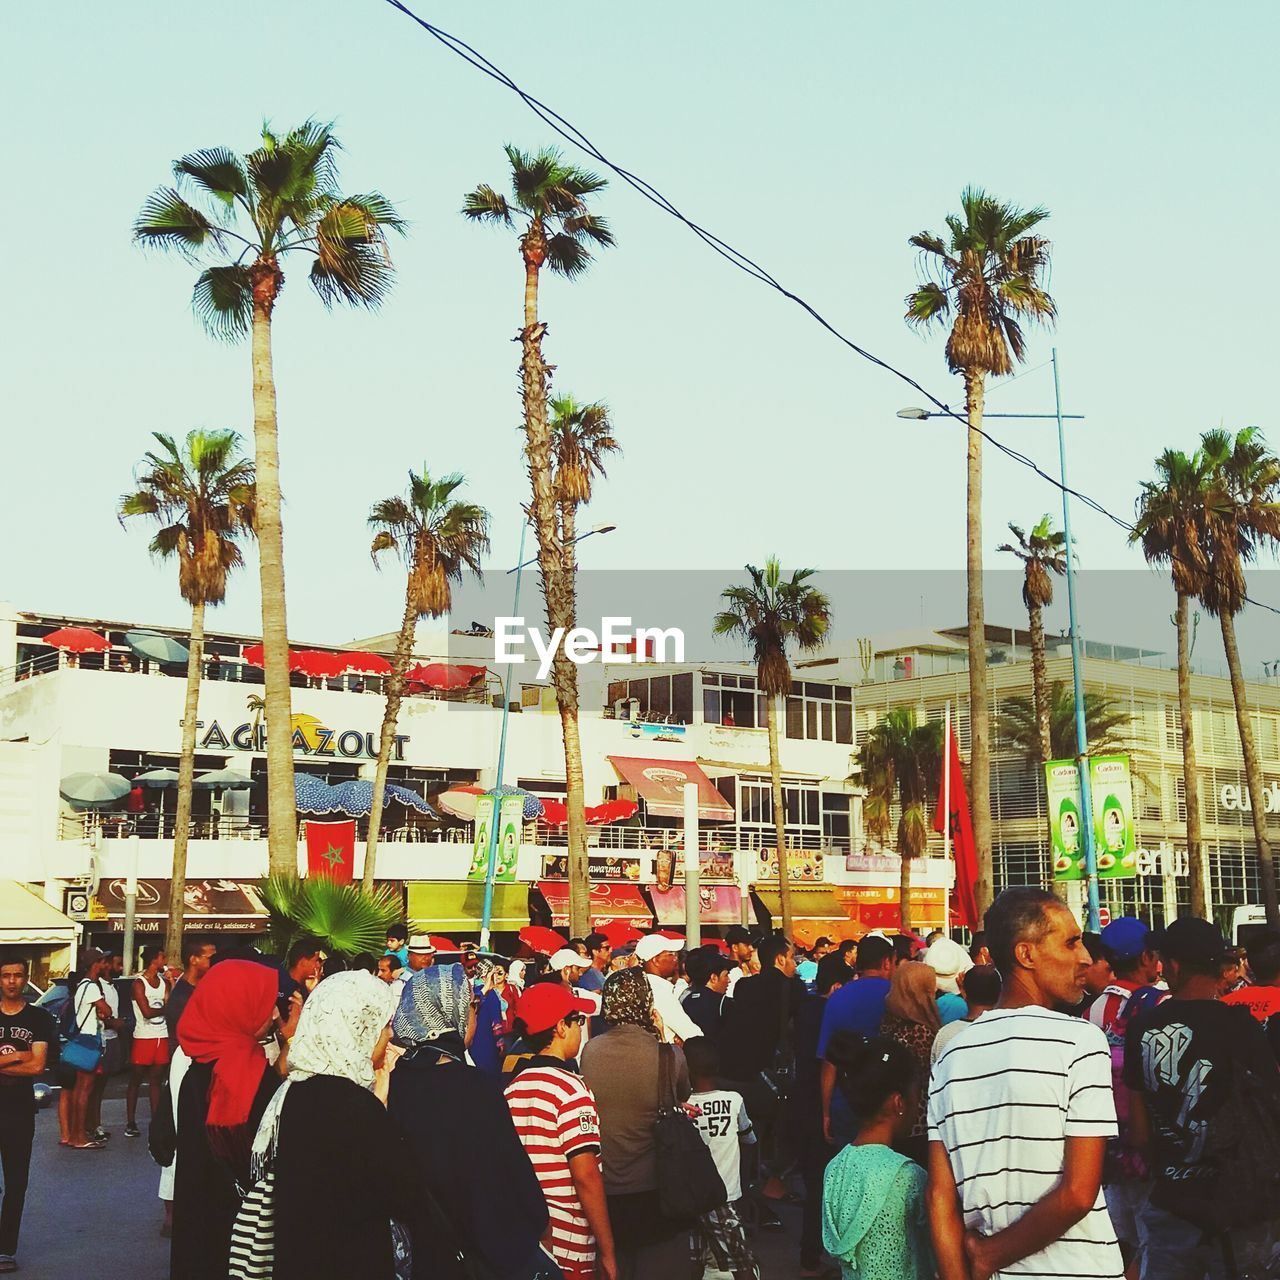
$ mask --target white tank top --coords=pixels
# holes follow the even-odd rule
[[[163,1014],[167,993],[163,978],[158,977],[154,986],[149,983],[144,975],[139,975],[139,981],[143,984],[146,1004],[152,1011],[152,1016],[144,1021],[135,1005],[136,1024],[134,1031],[134,1038],[144,1040],[166,1038],[167,1028]]]

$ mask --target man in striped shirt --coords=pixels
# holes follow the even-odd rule
[[[539,983],[526,990],[516,1008],[517,1030],[534,1055],[523,1061],[504,1093],[519,1137],[528,1154],[547,1203],[550,1220],[545,1244],[568,1280],[595,1280],[598,1260],[600,1280],[617,1280],[617,1267],[600,1164],[599,1122],[594,1096],[576,1069],[585,1018],[596,1011],[593,1000],[580,998],[562,983]]]
[[[935,1063],[929,1091],[929,1212],[941,1280],[989,1280],[990,1276],[1122,1280],[1124,1266],[1100,1186],[1107,1139],[1117,1135],[1109,1049],[1102,1031],[1085,1020],[1055,1012],[1055,1005],[1078,1005],[1091,961],[1074,916],[1056,896],[1037,888],[1015,888],[1004,891],[985,915],[986,941],[1003,982],[997,1006],[955,1036]]]

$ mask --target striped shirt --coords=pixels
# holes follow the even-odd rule
[[[547,1204],[552,1227],[551,1250],[566,1275],[592,1271],[596,1255],[596,1244],[573,1182],[568,1162],[577,1155],[590,1154],[600,1161],[599,1121],[594,1097],[582,1077],[553,1059],[538,1056],[505,1088],[505,1096],[519,1138],[530,1159]]]
[[[958,1189],[966,1226],[988,1236],[1011,1226],[1061,1181],[1066,1137],[1113,1137],[1117,1134],[1109,1048],[1102,1032],[1087,1021],[1039,1007],[991,1010],[956,1034],[934,1064],[928,1100],[928,1137],[945,1145]],[[1101,1189],[1092,1210],[1055,1243],[996,1274],[1002,1276],[1122,1279],[1123,1263]]]

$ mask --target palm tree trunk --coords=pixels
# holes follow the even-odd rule
[[[1029,617],[1032,657],[1033,701],[1039,736],[1041,764],[1051,759],[1050,713],[1047,682],[1046,659],[1046,649],[1041,606],[1037,605],[1029,606]]]
[[[1189,596],[1178,593],[1176,612],[1179,708],[1182,733],[1188,858],[1190,881],[1190,911],[1193,916],[1208,919],[1207,886],[1208,878],[1201,833],[1201,816],[1190,682]],[[1166,924],[1170,917],[1166,911]]]
[[[362,878],[362,890],[367,893],[373,890],[378,838],[383,809],[386,783],[398,715],[402,700],[405,678],[414,640],[417,611],[407,587],[404,614],[390,673],[387,679],[385,706],[379,741],[379,752],[375,769]]]
[[[192,605],[190,643],[180,753],[178,791],[174,830],[169,912],[165,938],[165,950],[171,964],[183,965],[182,938],[184,927],[185,884],[192,803],[199,695],[203,655],[205,602],[199,601]]]
[[[970,767],[971,808],[977,867],[975,894],[979,913],[985,913],[994,895],[990,805],[989,717],[984,610],[982,524],[982,438],[980,434],[984,402],[984,373],[973,368],[964,372],[968,424],[966,530],[967,612],[971,746]]]
[[[900,872],[899,894],[900,906],[900,927],[903,932],[911,931],[913,926],[910,898],[911,870],[911,853],[904,843],[899,841]]]
[[[271,337],[271,314],[283,278],[274,260],[260,261],[252,269],[253,297],[252,354],[256,489],[256,530],[258,543],[264,660],[268,809],[268,847],[270,875],[296,876],[298,863],[286,612],[276,390],[274,382]]]
[[[1233,615],[1224,610],[1219,617],[1229,670],[1244,761],[1246,779],[1259,862],[1263,901],[1268,925],[1280,924],[1280,905],[1277,901],[1275,872],[1270,845],[1266,832],[1265,797],[1261,770],[1255,746],[1235,631]]]
[[[782,933],[789,939],[793,938],[792,926],[793,922],[791,896],[791,888],[785,831],[785,812],[783,798],[779,742],[779,696],[766,694],[768,737],[773,811],[775,823],[776,849],[779,872],[779,896],[782,918]]]
[[[589,862],[584,811],[585,789],[576,699],[576,667],[564,659],[574,681],[573,706],[567,708],[560,692],[560,680],[556,681],[566,765],[566,803],[568,815],[568,873],[570,889],[569,916],[570,937],[584,937],[591,931]]]
[[[576,571],[576,550],[572,543],[576,533],[576,503],[561,500],[559,504],[561,535],[562,564],[564,574],[572,576]]]

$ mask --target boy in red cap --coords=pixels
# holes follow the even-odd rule
[[[550,1250],[567,1280],[595,1280],[599,1255],[599,1275],[605,1280],[617,1280],[617,1267],[600,1164],[599,1119],[593,1094],[575,1068],[586,1018],[596,1011],[594,1003],[559,983],[540,983],[526,990],[516,1008],[517,1030],[534,1055],[518,1064],[517,1073],[504,1092],[518,1135],[528,1154],[547,1203],[550,1219]]]

